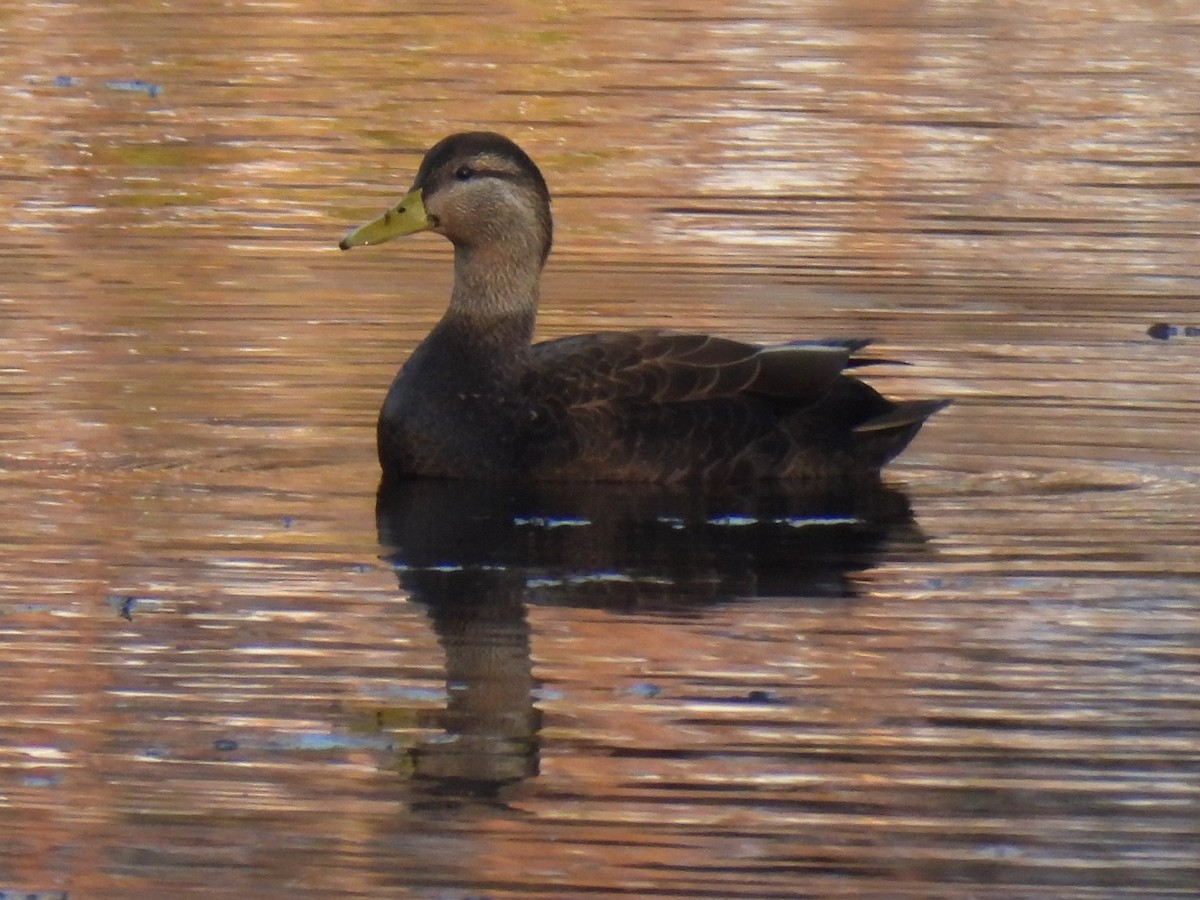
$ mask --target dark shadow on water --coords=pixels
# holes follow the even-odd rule
[[[501,800],[502,788],[537,775],[540,714],[536,707],[527,608],[532,604],[578,606],[644,614],[699,615],[714,604],[769,596],[825,605],[854,602],[853,573],[874,565],[885,546],[923,543],[904,494],[875,484],[846,491],[801,491],[777,484],[723,489],[616,484],[492,484],[415,479],[381,488],[377,500],[378,537],[410,601],[424,605],[446,655],[447,707],[429,722],[443,733],[411,750],[406,764],[427,803],[438,805],[464,798]]]

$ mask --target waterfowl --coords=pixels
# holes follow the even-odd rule
[[[942,400],[892,401],[845,371],[869,361],[856,356],[866,340],[800,342],[763,346],[715,336],[658,330],[594,333],[532,343],[541,273],[553,243],[550,194],[542,174],[531,158],[510,139],[491,132],[465,132],[446,137],[426,152],[410,191],[379,218],[347,233],[339,245],[345,250],[427,230],[446,236],[454,246],[454,281],[447,312],[402,367],[388,391],[378,421],[378,454],[385,478],[427,476],[468,479],[519,479],[571,481],[724,482],[758,479],[801,479],[819,483],[877,478],[881,467],[906,447],[927,418],[946,404]]]

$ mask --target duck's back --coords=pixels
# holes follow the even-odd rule
[[[852,341],[762,347],[720,338],[655,331],[583,335],[534,345],[521,361],[511,361],[483,380],[477,363],[450,365],[450,359],[424,344],[397,378],[380,419],[380,455],[385,473],[474,478],[514,477],[551,480],[722,481],[780,478],[828,481],[872,477],[914,437],[924,419],[943,404],[934,401],[895,404],[861,381],[841,373],[864,342]]]

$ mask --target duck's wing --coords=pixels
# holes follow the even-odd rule
[[[779,477],[818,480],[874,473],[910,441],[926,417],[944,405],[937,401],[894,403],[843,370],[872,362],[854,355],[867,341],[835,340],[764,347],[717,337],[656,331],[583,335],[534,345],[524,392],[524,441],[529,469],[549,478],[608,479],[648,481],[702,480],[721,481]]]
[[[624,400],[649,404],[661,404],[725,398],[741,394],[756,395],[793,406],[804,406],[821,398],[844,369],[859,362],[852,355],[868,343],[860,340],[801,342],[766,347],[719,337],[651,330],[580,335],[539,343],[532,348],[531,385],[535,394],[550,392],[572,407]]]

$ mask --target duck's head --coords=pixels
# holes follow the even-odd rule
[[[492,132],[463,132],[444,138],[426,153],[409,193],[379,218],[349,232],[340,243],[341,250],[383,242],[429,229],[448,238],[457,248],[468,250],[503,250],[522,256],[540,254],[538,263],[544,263],[553,239],[549,192],[541,172],[528,155],[510,139]]]

